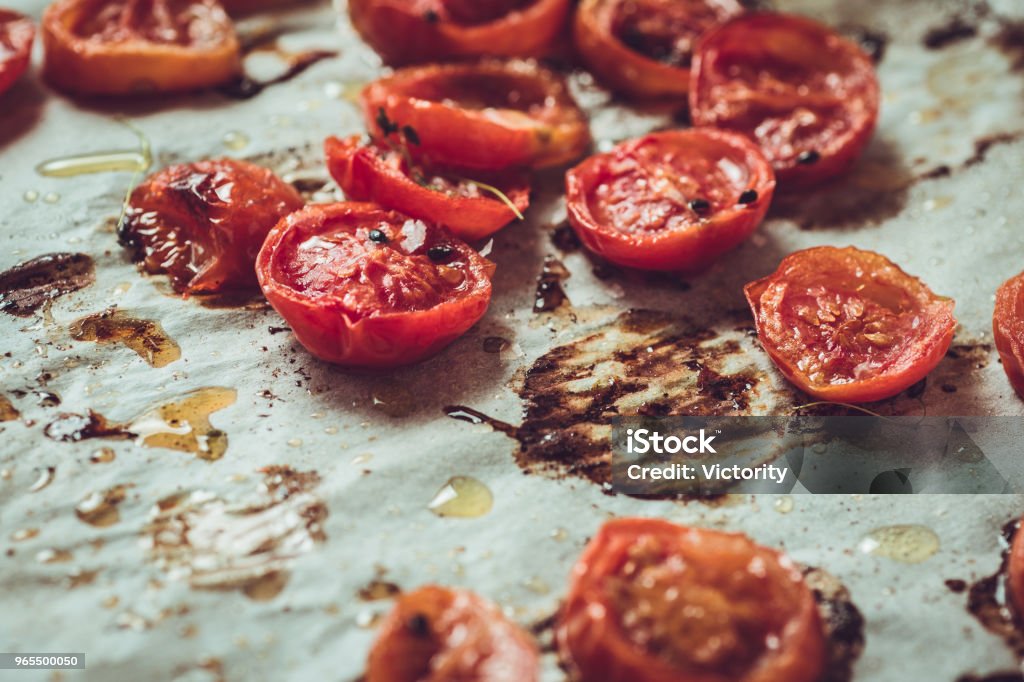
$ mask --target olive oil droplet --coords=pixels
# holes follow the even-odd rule
[[[477,479],[466,476],[454,476],[447,481],[437,492],[434,497],[428,505],[428,509],[439,517],[473,518],[485,515],[490,511],[493,505],[493,496],[489,488]]]
[[[924,525],[896,525],[877,528],[869,532],[859,543],[858,548],[862,553],[880,556],[904,563],[921,563],[937,553],[940,547],[940,541],[936,533]]]
[[[222,141],[225,147],[231,150],[238,151],[244,149],[250,142],[249,136],[239,131],[229,131],[223,136]]]
[[[794,510],[794,502],[793,497],[786,495],[776,498],[773,504],[775,510],[780,513],[787,514]]]

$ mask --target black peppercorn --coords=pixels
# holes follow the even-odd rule
[[[756,202],[759,196],[756,190],[752,189],[748,189],[741,193],[738,200],[738,204],[750,204]]]
[[[445,245],[439,245],[428,248],[427,254],[430,259],[435,262],[442,262],[446,260],[454,253],[454,249],[452,247]]]
[[[389,240],[388,236],[381,230],[377,229],[372,229],[374,230],[370,230],[368,236],[371,241],[379,244],[383,244],[388,242]]]

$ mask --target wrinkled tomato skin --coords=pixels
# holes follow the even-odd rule
[[[497,607],[471,592],[435,586],[426,586],[399,596],[394,608],[385,619],[369,654],[366,670],[366,682],[535,682],[538,678],[538,654],[536,646],[526,632],[505,618]]]
[[[621,94],[638,99],[686,99],[690,88],[690,61],[676,65],[652,58],[634,49],[623,41],[614,28],[629,0],[582,0],[576,10],[573,23],[573,38],[577,51],[588,67],[602,82]],[[715,17],[704,16],[695,20],[693,25],[694,39],[726,20],[743,12],[742,6],[734,0],[692,0],[682,5],[696,5]],[[666,4],[678,0],[661,0]]]
[[[993,319],[994,341],[1002,363],[1003,368],[1011,384],[1018,396],[1024,398],[1024,272],[1006,281],[997,291]],[[1024,600],[1024,590],[1020,593]]]
[[[123,244],[135,250],[145,270],[152,274],[167,273],[176,291],[187,294],[215,293],[226,290],[253,289],[257,286],[254,264],[265,237],[280,218],[302,207],[305,202],[296,190],[266,169],[243,161],[221,159],[171,166],[148,177],[132,192],[119,236]]]
[[[26,17],[16,12],[0,8],[0,94],[6,92],[26,70],[30,61],[31,50],[35,34],[34,24]]]
[[[486,170],[532,167],[537,168],[556,166],[575,160],[591,145],[588,121],[569,93],[564,81],[553,73],[531,62],[487,60],[476,64],[455,64],[409,67],[368,85],[361,95],[364,117],[373,137],[380,139],[387,137],[379,124],[382,110],[391,123],[415,129],[419,144],[409,144],[409,151],[416,158],[434,165]],[[521,111],[504,102],[514,90],[529,107],[529,111]],[[478,106],[462,106],[456,99],[483,101],[488,111]]]
[[[560,656],[580,682],[819,682],[826,658],[825,635],[813,595],[789,560],[774,550],[756,545],[743,535],[682,527],[661,519],[639,518],[619,518],[605,523],[589,543],[573,568],[569,590],[555,625],[555,637]],[[646,650],[630,639],[621,622],[615,605],[606,593],[605,584],[628,561],[630,548],[642,537],[657,537],[668,547],[692,546],[688,553],[690,561],[720,562],[722,575],[736,569],[739,560],[759,558],[772,567],[772,576],[763,581],[765,589],[790,590],[788,603],[779,605],[789,610],[785,627],[779,634],[779,644],[773,652],[762,652],[757,661],[741,673],[725,673],[692,664],[686,669]],[[694,556],[693,550],[701,551],[701,556]],[[682,599],[677,607],[686,608]]]
[[[508,57],[539,57],[546,53],[563,28],[570,10],[570,0],[530,0],[521,7],[475,16],[457,10],[456,2],[441,0],[349,0],[349,12],[353,25],[364,40],[389,64],[395,66],[487,56]],[[482,4],[474,0],[473,5]]]
[[[619,145],[609,152],[592,156],[566,173],[566,195],[569,223],[588,249],[611,262],[630,268],[665,271],[698,272],[708,267],[716,258],[733,249],[751,234],[762,221],[771,203],[775,187],[774,173],[758,148],[743,136],[731,132],[706,129],[690,129],[651,134]],[[729,205],[717,206],[697,223],[690,222],[685,228],[662,229],[654,233],[628,233],[595,217],[594,203],[601,200],[594,194],[616,178],[617,169],[646,148],[663,149],[667,154],[705,155],[709,158],[728,158],[748,171],[747,181],[731,190],[736,200],[747,188],[757,191],[757,198],[749,203],[728,202]],[[680,210],[690,211],[681,205]]]
[[[230,81],[241,73],[240,46],[228,15],[216,0],[192,0],[187,4],[201,14],[204,32],[213,37],[203,45],[178,41],[157,42],[127,31],[116,40],[98,35],[83,35],[80,31],[98,16],[105,4],[103,0],[59,0],[47,7],[42,19],[42,39],[45,53],[44,77],[55,88],[73,95],[119,96],[133,94],[170,93],[202,89]],[[185,5],[187,0],[180,0],[179,5]],[[107,26],[116,33],[120,29]]]
[[[379,148],[362,145],[359,136],[342,140],[331,137],[324,142],[329,171],[350,200],[372,202],[423,220],[443,225],[459,237],[468,241],[478,240],[489,236],[517,218],[514,212],[505,204],[493,196],[466,197],[454,196],[422,186],[403,171],[383,159]],[[522,214],[529,204],[529,183],[524,174],[507,173],[505,178],[474,177],[480,181],[499,187]]]
[[[334,204],[312,205],[283,219],[269,234],[257,259],[256,272],[266,298],[291,327],[299,342],[318,359],[352,368],[385,369],[412,364],[437,353],[471,328],[486,313],[491,297],[491,280],[495,266],[468,246],[439,227],[427,226],[427,243],[438,242],[449,244],[466,266],[461,270],[466,286],[456,295],[425,309],[401,310],[368,310],[375,304],[371,302],[358,311],[353,310],[342,295],[310,295],[289,281],[295,241],[337,232],[355,235],[376,225],[387,225],[397,229],[412,218],[368,203],[346,202]],[[393,293],[385,290],[375,295],[386,298]],[[337,276],[338,285],[345,285],[345,277]],[[400,280],[400,273],[391,275],[393,280]],[[361,261],[352,264],[358,271]]]
[[[707,34],[700,42],[691,67],[690,108],[693,124],[735,130],[748,135],[758,143],[774,166],[781,187],[786,190],[815,187],[847,172],[868,144],[876,126],[879,108],[880,90],[871,60],[857,44],[813,20],[789,14],[753,13],[736,18]],[[755,78],[768,81],[772,87],[761,84],[752,91],[744,86],[740,74],[748,66],[759,70]],[[798,77],[770,67],[772,60],[788,64],[787,70],[803,69]],[[749,93],[732,101],[725,96],[743,88]],[[814,162],[800,157],[807,152],[818,155]],[[812,115],[815,128],[800,120]],[[796,83],[784,84],[786,74]],[[807,134],[807,139],[800,139],[796,133]],[[821,83],[810,82],[816,76]],[[800,87],[810,92],[797,92]]]
[[[753,314],[761,343],[779,371],[802,391],[820,400],[850,403],[873,402],[894,396],[926,377],[944,357],[951,344],[956,325],[953,300],[933,293],[926,285],[879,254],[854,248],[816,247],[791,254],[783,259],[775,273],[745,285],[744,292]],[[818,350],[805,345],[797,357],[782,348],[778,339],[796,340],[792,311],[780,309],[787,297],[799,295],[812,285],[825,293],[852,289],[853,285],[845,282],[844,276],[860,283],[856,292],[865,291],[868,301],[873,291],[881,292],[887,300],[901,295],[914,305],[913,312],[919,323],[911,330],[903,329],[893,333],[896,345],[901,345],[902,351],[882,372],[872,370],[861,377],[842,383],[813,381],[799,365],[820,356]],[[867,276],[856,276],[857,270]]]

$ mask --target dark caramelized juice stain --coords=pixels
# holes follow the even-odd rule
[[[976,36],[978,31],[976,26],[960,16],[953,16],[941,25],[933,27],[927,31],[922,41],[923,45],[930,50],[942,49],[953,44]]]
[[[1020,661],[1024,661],[1024,633],[1006,598],[1006,581],[1009,562],[1010,549],[1015,535],[1018,531],[1019,521],[1015,520],[1004,525],[1001,535],[1003,550],[1001,563],[996,572],[971,584],[968,589],[967,609],[987,631],[1003,639],[1007,646]]]
[[[213,309],[266,310],[270,308],[269,304],[260,292],[244,291],[228,291],[223,293],[194,295],[188,296],[189,300],[197,303],[203,307]],[[180,294],[172,293],[175,298],[180,298]]]
[[[128,430],[126,425],[113,423],[106,419],[102,414],[89,410],[86,415],[70,413],[62,413],[45,427],[44,434],[50,439],[62,442],[76,442],[96,438],[122,440],[134,438],[135,434]]]
[[[1003,21],[999,31],[990,39],[990,43],[1005,54],[1010,61],[1012,70],[1017,71],[1024,70],[1024,21]]]
[[[23,262],[0,274],[0,310],[15,316],[24,317],[30,316],[45,303],[68,293],[87,287],[95,281],[95,270],[92,258],[85,254],[77,253],[56,253],[42,256]]]
[[[486,424],[496,431],[504,433],[512,437],[517,437],[518,432],[518,428],[510,424],[493,418],[479,411],[469,407],[458,405],[451,405],[443,408],[443,412],[448,416],[454,419],[474,424]]]
[[[371,581],[357,591],[357,597],[362,601],[370,602],[390,599],[400,594],[402,590],[397,584],[383,580],[378,578]]]
[[[1024,674],[1012,671],[1001,672],[993,673],[982,676],[970,674],[961,676],[957,678],[956,682],[1024,682]]]
[[[533,309],[535,313],[554,311],[568,301],[567,297],[562,287],[562,282],[568,278],[570,274],[561,261],[551,256],[546,256],[542,270],[537,280],[535,300]]]
[[[857,26],[847,25],[840,27],[840,31],[859,45],[875,64],[880,63],[884,58],[889,39],[888,35],[883,32],[862,26]]]
[[[282,54],[289,66],[280,76],[264,81],[258,81],[247,76],[243,76],[233,82],[218,88],[219,92],[228,97],[239,100],[244,100],[253,98],[269,87],[289,81],[302,73],[318,62],[337,56],[339,52],[323,50],[315,50],[296,54]]]
[[[865,620],[861,612],[852,601],[849,590],[834,576],[820,568],[812,567],[803,567],[805,581],[811,589],[818,606],[827,640],[828,658],[824,675],[821,682],[850,682],[853,678],[853,667],[863,652],[865,644],[864,626]]]
[[[0,422],[12,421],[18,419],[20,416],[20,412],[15,408],[10,399],[3,395],[0,395]]]
[[[564,253],[568,253],[577,251],[581,248],[582,244],[577,235],[568,222],[556,226],[551,234],[551,241],[558,249]]]
[[[181,358],[180,348],[166,333],[158,322],[134,317],[123,311],[113,308],[104,311],[81,318],[72,323],[69,329],[71,337],[78,341],[90,341],[106,344],[110,343],[123,345],[132,350],[153,367],[163,367]]]
[[[91,493],[81,500],[75,508],[76,516],[82,521],[90,525],[101,527],[106,527],[117,523],[120,519],[118,506],[125,500],[128,486],[124,485],[117,485],[105,491]]]

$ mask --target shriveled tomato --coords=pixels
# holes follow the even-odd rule
[[[366,682],[532,682],[538,679],[538,654],[536,646],[527,633],[504,617],[498,608],[472,592],[435,586],[427,586],[399,597],[394,608],[384,621],[369,655],[366,671]]]
[[[360,34],[390,65],[401,65],[482,56],[517,57],[534,57],[543,55],[558,36],[567,18],[570,6],[570,0],[349,0],[349,10],[352,23]]]
[[[761,343],[780,371],[799,388],[818,399],[854,403],[867,402],[890,397],[920,381],[938,364],[949,348],[956,324],[953,300],[933,293],[921,280],[909,275],[882,255],[854,248],[815,247],[787,255],[773,274],[748,284],[744,290],[752,310]]]
[[[385,368],[413,363],[433,354],[466,332],[484,315],[490,301],[493,264],[446,230],[370,203],[313,204],[281,221],[269,234],[257,260],[257,276],[270,304],[288,321],[299,341],[314,355],[327,361],[349,366]]]
[[[241,70],[240,48],[232,23],[222,6],[215,0],[59,0],[49,6],[43,16],[42,35],[45,51],[45,78],[56,87],[72,94],[121,95],[136,93],[188,91],[220,84],[236,76]]]
[[[585,549],[572,571],[569,591],[556,623],[556,639],[561,656],[582,682],[818,682],[825,663],[825,637],[814,597],[791,560],[776,551],[756,544],[744,535],[678,526],[662,519],[624,518],[606,522]]]
[[[1017,530],[1014,534],[1010,550],[1007,571],[1007,597],[1016,617],[1019,622],[1024,622],[1024,531],[1021,527],[1023,522],[1018,522]]]
[[[14,11],[0,8],[0,94],[8,90],[28,67],[30,60],[31,49],[35,33],[34,25],[28,18]]]
[[[153,274],[167,273],[176,291],[193,294],[257,287],[254,266],[256,257],[268,232],[284,216],[302,207],[304,202],[296,190],[266,169],[243,161],[220,159],[168,167],[150,176],[132,192],[119,234],[122,244],[134,250],[145,270]]]
[[[593,156],[566,173],[566,193],[569,221],[580,239],[593,252],[617,264],[643,269],[691,271],[701,269],[745,239],[761,222],[771,202],[775,185],[774,171],[754,143],[740,134],[710,129],[689,129],[651,134],[620,144],[609,152]]]
[[[559,165],[573,160],[583,153],[591,141],[587,119],[569,93],[563,80],[550,71],[527,61],[501,61],[490,60],[475,64],[456,64],[410,67],[370,84],[361,94],[366,122],[375,137],[410,140],[409,150],[414,157],[435,164],[477,169],[503,169],[513,167],[541,167]]]
[[[774,167],[783,188],[816,185],[846,171],[854,163],[870,139],[878,117],[879,87],[871,60],[856,43],[807,18],[783,14],[755,13],[734,19],[702,38],[691,68],[690,106],[693,123],[744,132],[758,142]]]
[[[686,98],[689,88],[691,59],[695,43],[701,35],[744,10],[736,0],[583,0],[577,8],[574,23],[574,40],[577,50],[589,69],[610,87],[626,95],[643,98]]]
[[[997,291],[993,319],[994,341],[1002,363],[1003,368],[1012,386],[1019,396],[1024,397],[1024,272],[1005,282]],[[1024,599],[1024,590],[1021,597]]]
[[[474,170],[472,181],[459,171],[435,169],[429,170],[414,164],[401,148],[396,149],[375,145],[364,145],[358,135],[344,140],[331,137],[324,142],[329,171],[344,191],[347,199],[373,202],[417,218],[443,225],[463,239],[474,240],[487,237],[516,218],[516,212],[485,187],[493,187],[502,193],[521,214],[529,204],[529,181],[525,174],[516,172],[497,174]]]

